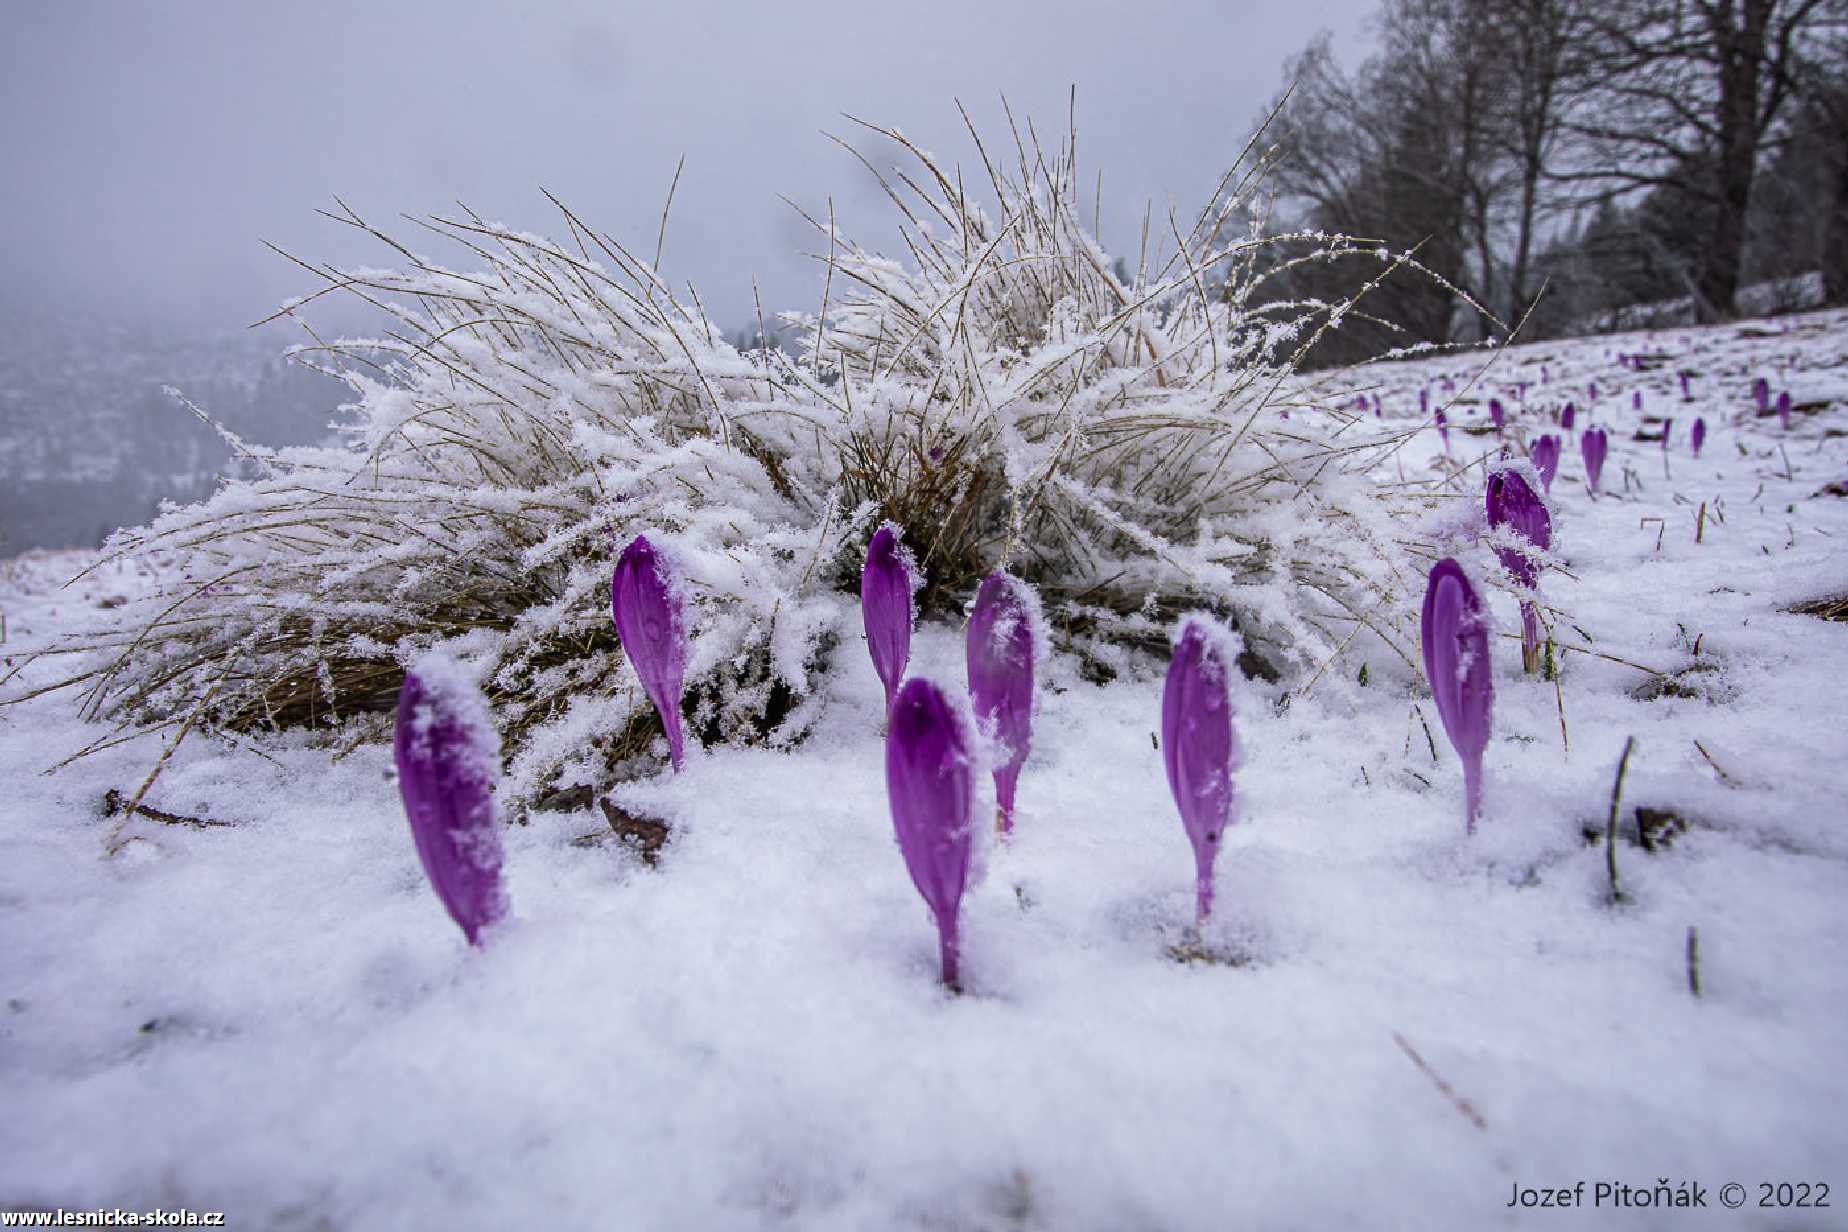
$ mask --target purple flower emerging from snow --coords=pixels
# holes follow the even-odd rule
[[[492,794],[500,769],[499,741],[485,699],[453,660],[439,653],[428,655],[407,673],[397,707],[394,735],[394,754],[402,798],[420,861],[438,896],[471,945],[479,945],[482,930],[506,915],[507,903],[501,882],[502,853]]]
[[[1769,412],[1769,387],[1768,380],[1762,376],[1754,380],[1752,391],[1757,414],[1764,415]]]
[[[1706,426],[1704,418],[1696,418],[1691,430],[1691,447],[1694,455],[1698,456],[1704,443],[1706,432]]]
[[[1678,374],[1682,399],[1685,401],[1691,400],[1690,383],[1690,374],[1686,372],[1682,372]]]
[[[1642,391],[1638,390],[1633,392],[1632,405],[1633,410],[1641,410],[1643,406],[1643,400]]]
[[[1447,418],[1443,410],[1439,409],[1434,414],[1434,422],[1446,453],[1448,454],[1450,445],[1448,435]]]
[[[1168,781],[1194,852],[1196,867],[1196,923],[1205,923],[1213,905],[1213,867],[1224,828],[1234,822],[1233,776],[1240,764],[1240,752],[1232,724],[1229,686],[1231,669],[1235,661],[1230,633],[1208,616],[1194,614],[1183,619],[1165,683],[1162,706],[1162,750]]]
[[[1549,434],[1541,436],[1530,449],[1530,457],[1540,477],[1543,487],[1548,493],[1556,473],[1560,457],[1561,441],[1559,437]]]
[[[1543,500],[1517,471],[1505,468],[1490,475],[1486,490],[1487,515],[1491,530],[1504,528],[1533,548],[1543,551],[1550,547],[1550,517]],[[1497,547],[1497,555],[1504,568],[1529,592],[1537,587],[1540,565],[1528,552],[1512,547]],[[1538,618],[1533,603],[1524,598],[1521,603],[1523,656],[1523,667],[1530,672],[1538,667]]]
[[[871,660],[883,684],[888,711],[908,663],[912,625],[913,568],[893,526],[886,523],[875,532],[869,544],[861,577],[861,597],[864,628]]]
[[[1776,412],[1780,421],[1780,428],[1788,431],[1792,404],[1792,400],[1788,390],[1780,392],[1776,402]]]
[[[1464,775],[1467,832],[1474,831],[1480,807],[1483,757],[1491,725],[1493,693],[1489,629],[1479,594],[1455,559],[1444,559],[1432,568],[1422,611],[1421,638],[1424,665],[1442,725],[1461,762]]]
[[[1575,403],[1568,402],[1561,413],[1560,420],[1560,425],[1564,431],[1572,431],[1575,419]]]
[[[900,686],[890,711],[886,747],[886,782],[896,838],[913,882],[935,917],[939,931],[942,980],[951,989],[958,989],[958,911],[970,867],[974,797],[973,739],[965,718],[940,688],[926,679],[912,678]]]
[[[997,748],[994,768],[999,828],[1004,833],[1011,832],[1016,786],[1030,743],[1035,660],[1041,648],[1035,644],[1040,624],[1038,600],[1027,585],[1003,572],[989,573],[980,587],[966,635],[967,676],[971,701],[978,724],[996,740]]]
[[[1588,382],[1588,399],[1595,403],[1598,397],[1596,381]]]
[[[1595,494],[1599,486],[1602,467],[1608,452],[1608,437],[1603,429],[1592,428],[1585,431],[1581,438],[1581,452],[1586,469],[1589,490]]]
[[[680,710],[686,655],[684,621],[667,569],[645,536],[638,535],[621,554],[612,579],[612,613],[619,639],[648,696],[660,716],[668,740],[673,768],[678,772],[684,763],[684,740]]]
[[[1498,432],[1503,428],[1505,421],[1505,410],[1499,398],[1491,398],[1489,404],[1489,413],[1494,426]]]

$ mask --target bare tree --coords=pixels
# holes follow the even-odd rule
[[[1732,313],[1746,237],[1746,220],[1759,159],[1788,101],[1803,54],[1839,16],[1840,0],[1608,0],[1587,14],[1585,51],[1597,84],[1574,109],[1564,128],[1585,143],[1558,178],[1608,199],[1655,187],[1671,187],[1709,209],[1712,228],[1690,279],[1698,316],[1709,321]]]

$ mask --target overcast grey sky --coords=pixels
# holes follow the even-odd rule
[[[951,100],[960,96],[986,130],[1001,123],[1000,91],[1047,130],[1063,131],[1068,86],[1077,85],[1080,158],[1087,175],[1104,170],[1105,244],[1128,249],[1144,197],[1196,204],[1243,141],[1255,113],[1280,84],[1284,60],[1325,27],[1350,54],[1365,44],[1371,1],[1031,0],[719,2],[318,0],[6,0],[0,70],[0,260],[13,297],[115,302],[217,327],[244,324],[313,283],[260,245],[265,237],[315,259],[387,264],[388,253],[358,246],[313,211],[337,194],[375,220],[448,210],[454,200],[527,230],[560,231],[538,187],[551,189],[591,222],[648,252],[677,158],[686,156],[662,266],[677,284],[692,278],[712,315],[729,328],[749,320],[753,273],[769,309],[813,306],[818,291],[805,230],[777,193],[811,206],[831,195],[847,229],[869,234],[886,223],[869,178],[819,130],[851,135],[843,111],[897,126],[950,160],[971,159]]]

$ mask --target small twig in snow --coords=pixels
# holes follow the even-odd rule
[[[1487,1130],[1486,1121],[1468,1100],[1459,1095],[1443,1077],[1436,1073],[1399,1032],[1393,1031],[1393,1039],[1412,1062],[1428,1077],[1441,1093],[1450,1101],[1457,1111],[1479,1130]]]

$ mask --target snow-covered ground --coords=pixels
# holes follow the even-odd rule
[[[1059,657],[1049,666],[1011,844],[993,847],[963,909],[965,996],[937,985],[935,932],[895,847],[884,795],[880,683],[850,646],[815,735],[793,753],[721,748],[618,795],[674,827],[658,868],[606,841],[596,812],[542,813],[507,834],[512,919],[472,951],[424,884],[383,747],[333,757],[302,739],[181,747],[147,801],[169,813],[233,823],[207,830],[137,819],[120,854],[105,857],[104,792],[134,793],[159,752],[153,740],[105,750],[49,777],[39,772],[97,737],[62,695],[0,708],[0,1207],[227,1210],[233,1228],[1139,1228],[1848,1227],[1848,730],[1841,701],[1848,626],[1788,609],[1848,592],[1848,499],[1823,490],[1848,478],[1848,314],[1511,349],[1451,409],[1455,456],[1476,460],[1499,442],[1465,432],[1500,395],[1531,438],[1565,400],[1613,431],[1601,498],[1587,496],[1574,433],[1552,491],[1560,567],[1541,582],[1564,653],[1560,685],[1520,675],[1517,643],[1500,639],[1484,823],[1465,839],[1459,767],[1410,668],[1376,646],[1281,707],[1275,687],[1239,685],[1239,815],[1218,863],[1219,911],[1203,942],[1221,961],[1175,961],[1192,909],[1192,858],[1155,750],[1162,664],[1100,688]],[[0,563],[9,664],[137,584],[126,565],[58,590],[84,558],[66,554]],[[1482,371],[1478,356],[1375,366],[1355,378],[1396,419]],[[1600,845],[1620,749],[1632,735],[1615,906]],[[922,629],[912,670],[960,682],[959,631]],[[1599,1182],[1638,1186],[1650,1200],[1698,1184],[1707,1210],[1615,1209]],[[1789,430],[1753,414],[1750,384],[1761,375],[1798,402]],[[1510,1209],[1516,1191],[1583,1182],[1579,1211]],[[1634,841],[1636,805],[1673,813],[1686,830],[1651,852]],[[1829,1209],[1760,1208],[1761,1185],[1784,1182],[1823,1197]],[[1674,416],[1669,452],[1631,437],[1647,414]],[[1401,458],[1407,474],[1429,474],[1438,440],[1428,431]],[[1461,477],[1457,510],[1479,510],[1480,466]],[[1667,357],[1643,373],[1618,364],[1619,352]],[[36,664],[0,691],[10,697],[51,671]],[[1495,594],[1501,630],[1519,629],[1512,603]],[[1689,930],[1697,931],[1699,996],[1690,988]],[[1745,1186],[1743,1210],[1720,1205],[1727,1183]],[[1699,459],[1687,447],[1695,417],[1708,425]]]

